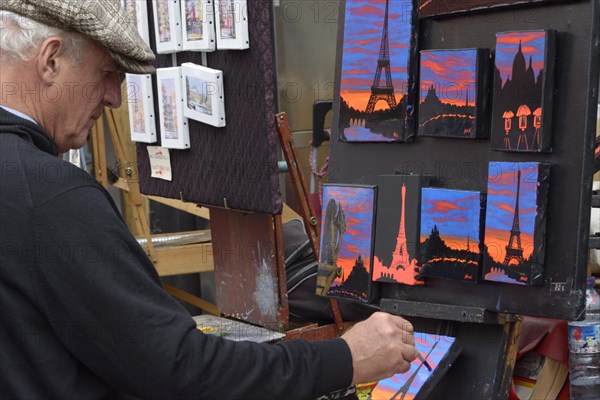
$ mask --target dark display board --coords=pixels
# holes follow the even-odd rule
[[[246,50],[218,50],[207,54],[207,64],[202,63],[202,52],[180,52],[175,54],[175,63],[171,54],[157,54],[156,68],[179,66],[183,63],[190,62],[223,71],[225,102],[226,126],[218,128],[189,119],[191,148],[186,150],[170,150],[173,181],[152,178],[146,144],[138,143],[137,150],[141,193],[179,199],[196,203],[240,210],[277,214],[283,209],[277,172],[277,139],[274,117],[276,108],[271,0],[253,0],[247,2],[247,8],[241,12],[248,16],[250,48]],[[151,41],[154,43],[152,8],[148,2]],[[158,93],[154,74],[155,111],[158,115]]]
[[[548,196],[543,278],[538,286],[520,285],[486,281],[475,284],[443,279],[428,279],[425,286],[413,287],[390,283],[379,283],[381,298],[440,304],[482,307],[490,311],[573,319],[581,317],[585,301],[585,277],[587,268],[593,156],[600,52],[600,5],[598,0],[564,2],[530,2],[517,7],[489,8],[462,13],[420,18],[417,41],[418,51],[473,48],[490,49],[490,73],[493,77],[494,55],[497,32],[535,30],[554,30],[556,34],[556,61],[553,93],[544,94],[553,98],[551,151],[547,153],[533,152],[512,152],[491,150],[490,139],[460,139],[417,136],[413,143],[347,143],[339,140],[339,128],[333,122],[329,172],[329,183],[377,185],[379,175],[402,174],[418,174],[432,177],[434,186],[462,190],[487,191],[489,162],[537,162],[551,164]],[[338,66],[341,55],[340,39],[343,34],[344,5],[340,9],[340,27],[338,39]],[[339,66],[336,73],[336,94],[340,89],[341,73]],[[339,118],[340,102],[334,104],[334,122]],[[492,102],[493,81],[488,88]],[[382,209],[377,209],[378,214],[387,212]]]

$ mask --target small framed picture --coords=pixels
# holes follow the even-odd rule
[[[157,69],[157,77],[158,95],[161,141],[162,147],[177,149],[190,149],[190,144],[189,127],[187,119],[183,116],[181,81],[181,68],[179,67]]]
[[[226,125],[225,114],[223,81],[223,75],[222,71],[216,70],[190,63],[183,63],[181,67],[182,71],[184,108],[184,115],[189,118],[217,127],[223,127]]]
[[[249,48],[248,16],[247,0],[215,0],[215,15],[216,27],[217,49],[245,49]]]
[[[152,2],[153,8],[156,46],[156,51],[161,54],[182,51],[181,9],[179,0],[157,0]]]
[[[183,28],[182,31],[182,44],[183,50],[214,51],[216,47],[215,35],[214,12],[214,0],[181,0],[181,11]]]
[[[147,2],[144,0],[121,0],[121,4],[126,11],[130,19],[127,21],[135,22],[138,31],[144,42],[150,45],[149,29],[148,22],[148,15]]]
[[[154,112],[154,96],[153,96],[151,75],[126,74],[127,103],[128,101],[131,139],[133,141],[148,143],[155,143],[157,140],[155,119]]]

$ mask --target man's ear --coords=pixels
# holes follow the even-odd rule
[[[59,71],[61,64],[64,60],[64,45],[63,40],[59,37],[50,37],[44,41],[40,47],[36,58],[37,64],[37,71],[40,77],[44,82],[49,83],[54,82],[55,78]]]

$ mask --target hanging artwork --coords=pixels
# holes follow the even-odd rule
[[[549,152],[551,148],[551,130],[554,72],[555,52],[555,32],[550,30],[505,32],[496,34],[496,45],[491,134],[491,148],[497,150],[523,152]]]
[[[421,18],[460,12],[483,10],[489,8],[513,6],[517,4],[547,2],[556,0],[455,0],[451,1],[445,0],[419,0],[419,9]],[[533,14],[529,14],[524,12],[522,17],[526,20],[533,18]],[[531,13],[535,13],[534,9]]]
[[[486,138],[488,133],[488,75],[489,51],[485,49],[456,49],[454,50],[430,50],[421,52],[420,69],[420,85],[419,120],[418,132],[420,136],[451,137],[456,138]]]
[[[215,39],[215,32],[213,0],[181,0],[182,30],[182,44],[183,50],[214,51],[216,46]]]
[[[338,42],[338,70],[341,68],[339,113],[337,124],[340,140],[351,142],[408,142],[414,140],[414,128],[412,118],[414,106],[414,64],[416,43],[415,36],[415,15],[412,1],[393,1],[366,2],[358,0],[346,0],[345,5],[344,19],[339,23],[343,32],[342,40]]]
[[[226,125],[224,100],[223,81],[223,75],[222,71],[216,70],[190,63],[183,63],[181,67],[182,71],[183,81],[184,115],[189,118],[218,127],[222,127]]]
[[[414,332],[415,346],[420,354],[419,358],[411,363],[409,371],[380,381],[370,394],[370,400],[397,400],[402,399],[409,400],[426,399],[460,353],[454,337]]]
[[[156,48],[157,53],[161,54],[166,53],[173,53],[182,50],[181,8],[178,0],[157,0],[152,2],[154,19],[154,24]]]
[[[548,164],[533,162],[514,163],[508,162],[490,162],[488,174],[488,191],[485,227],[483,276],[485,280],[525,285],[536,285],[543,282],[543,273],[545,246],[545,229],[547,214],[547,204],[550,168]]]
[[[246,0],[215,0],[215,15],[216,29],[217,47],[219,50],[226,49],[236,49],[240,50],[249,48],[248,11]]]
[[[480,276],[483,232],[482,225],[484,215],[482,211],[485,204],[485,197],[479,191],[471,191],[431,188],[423,188],[422,193],[421,204],[421,229],[420,246],[421,276],[426,277],[443,278],[471,282],[477,282]]]
[[[147,4],[146,0],[121,0],[121,4],[126,11],[130,21],[135,24],[140,35],[144,42],[150,45],[149,31],[148,22],[148,13]]]
[[[162,147],[177,149],[186,149],[190,148],[190,143],[189,128],[187,118],[184,117],[182,103],[182,96],[181,67],[174,67],[168,68],[157,69],[157,75],[158,97],[160,122],[161,144]]]
[[[421,200],[421,186],[429,180],[425,177],[414,175],[384,175],[378,177],[378,209],[375,240],[375,249],[373,265],[373,280],[377,282],[402,283],[409,285],[415,285],[424,283],[416,278],[420,273],[418,256],[419,232],[419,220]]]
[[[366,303],[370,300],[371,280],[371,267],[375,212],[376,190],[375,186],[357,186],[325,184],[323,190],[323,205],[320,250],[317,278],[317,294],[360,301]]]
[[[131,138],[132,141],[149,143],[153,143],[157,140],[155,119],[154,112],[154,96],[153,96],[151,75],[126,74],[127,103],[128,103]]]

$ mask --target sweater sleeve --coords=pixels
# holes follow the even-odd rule
[[[34,216],[37,266],[31,275],[35,298],[62,343],[76,359],[118,390],[147,399],[179,398],[184,399],[304,399],[313,397],[350,385],[353,371],[350,350],[343,339],[317,342],[293,341],[274,344],[239,343],[204,334],[195,328],[195,323],[186,311],[162,289],[155,269],[102,192],[97,188],[90,186],[70,190],[35,207]]]

